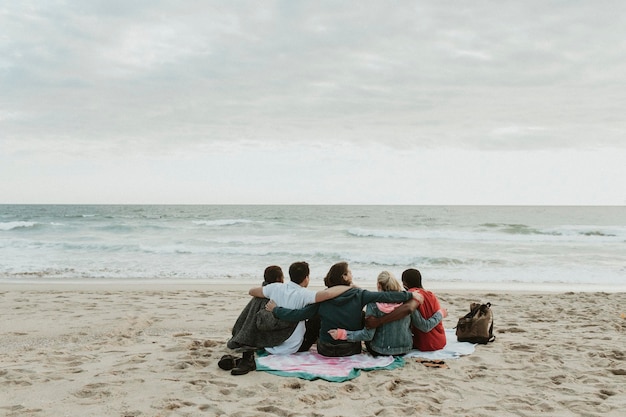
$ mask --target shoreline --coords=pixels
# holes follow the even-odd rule
[[[38,290],[42,291],[64,289],[69,290],[94,288],[107,289],[150,290],[156,288],[169,289],[204,290],[212,288],[223,290],[235,289],[247,293],[249,289],[260,285],[263,279],[253,280],[239,280],[235,282],[227,280],[183,280],[169,281],[158,279],[139,279],[117,280],[108,279],[58,280],[0,280],[0,290],[18,291],[23,290]],[[564,283],[532,283],[510,282],[499,283],[487,282],[444,282],[438,281],[429,283],[426,289],[436,292],[451,292],[455,293],[478,292],[511,293],[621,293],[626,292],[626,284],[619,285]],[[309,288],[316,289],[324,289],[324,284],[316,280],[311,282]],[[376,291],[376,284],[368,282],[358,286],[372,291]]]

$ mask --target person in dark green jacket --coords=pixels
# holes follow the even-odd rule
[[[348,330],[359,330],[363,328],[363,307],[369,303],[376,302],[388,302],[393,303],[404,302],[415,299],[421,303],[420,297],[406,291],[396,292],[375,292],[353,287],[336,298],[320,303],[312,304],[301,309],[288,309],[280,307],[275,307],[274,303],[268,303],[266,309],[272,311],[277,318],[287,321],[299,321],[312,318],[319,313],[321,321],[320,332],[316,350],[322,355],[332,357],[349,356],[363,352],[361,341],[350,342],[339,340],[334,340],[328,332],[332,329],[342,328]],[[339,285],[352,285],[352,275],[347,262],[340,262],[331,267],[324,281],[327,288]]]

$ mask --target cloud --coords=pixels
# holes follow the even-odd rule
[[[0,7],[0,151],[14,161],[53,156],[58,161],[73,161],[77,158],[108,161],[123,155],[156,159],[174,155],[183,159],[200,154],[222,154],[241,149],[298,149],[305,153],[344,145],[359,159],[370,160],[365,148],[382,146],[394,155],[419,151],[512,152],[624,149],[626,126],[622,113],[626,103],[625,3],[617,0],[596,2],[480,1],[461,3],[401,1],[390,4],[376,1],[350,2],[267,1],[71,1],[37,0],[30,2],[11,2]]]
[[[623,42],[599,48],[605,42],[617,41],[624,30],[616,11],[625,7],[616,1],[613,11],[586,3],[504,2],[495,7],[489,2],[475,2],[463,6],[434,3],[400,2],[394,8],[375,2],[364,2],[361,8],[333,3],[269,2],[248,9],[239,2],[158,2],[117,2],[34,2],[32,7],[19,3],[5,8],[1,19],[9,34],[3,43],[2,85],[8,94],[0,110],[14,109],[29,116],[27,125],[3,119],[4,131],[25,141],[48,134],[124,142],[130,137],[150,137],[156,144],[174,139],[183,142],[248,139],[253,140],[312,140],[306,132],[320,140],[389,140],[383,129],[391,125],[404,132],[401,137],[414,137],[413,146],[432,145],[431,141],[421,142],[420,136],[438,136],[440,144],[482,147],[483,139],[503,124],[542,125],[557,133],[573,120],[584,121],[590,131],[619,110],[611,99],[624,100],[623,93],[609,91],[624,81]],[[598,141],[615,146],[621,141],[608,131]],[[545,137],[545,146],[560,146],[562,139]]]

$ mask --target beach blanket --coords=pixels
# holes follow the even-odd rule
[[[404,359],[400,357],[386,356],[373,357],[372,355],[364,353],[345,357],[327,357],[319,355],[313,346],[310,351],[297,353],[289,355],[273,355],[261,354],[256,358],[257,371],[264,371],[281,376],[296,377],[307,380],[321,379],[332,382],[343,382],[357,377],[361,370],[368,371],[387,369],[394,369],[404,365]]]
[[[475,344],[466,342],[458,342],[454,329],[446,329],[445,332],[447,342],[443,349],[435,351],[424,352],[417,350],[412,350],[403,356],[406,358],[419,358],[433,360],[456,359],[462,356],[472,354],[475,349]]]
[[[295,377],[308,380],[321,379],[333,382],[343,382],[357,377],[361,370],[366,371],[385,369],[394,369],[403,366],[405,362],[403,357],[383,356],[374,357],[367,353],[345,357],[335,358],[322,356],[312,347],[310,351],[297,353],[289,355],[269,355],[265,352],[259,354],[256,361],[258,371],[265,371],[277,375]],[[475,349],[475,344],[464,342],[458,342],[454,329],[446,329],[446,336],[447,342],[443,349],[430,352],[422,352],[418,350],[412,350],[404,356],[404,358],[418,358],[430,360],[436,360],[455,359],[473,353]]]

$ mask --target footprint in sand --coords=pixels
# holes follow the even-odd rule
[[[108,385],[103,383],[95,383],[93,384],[89,384],[85,386],[80,390],[74,393],[73,395],[79,398],[103,398],[111,396],[111,392],[104,389]]]
[[[533,351],[534,349],[532,346],[524,344],[512,344],[508,347],[513,350],[528,351]]]
[[[203,412],[211,412],[212,415],[225,415],[225,412],[219,408],[218,408],[214,405],[207,404],[203,404],[198,406],[198,409]]]
[[[39,408],[28,409],[21,405],[14,405],[12,406],[8,406],[0,407],[0,409],[7,410],[8,414],[6,414],[7,417],[20,416],[31,416],[36,414],[34,413],[41,413],[43,410]]]
[[[266,406],[262,407],[258,407],[257,410],[263,412],[267,413],[271,415],[287,417],[292,415],[292,411],[290,410],[284,409],[274,406]]]
[[[195,406],[196,404],[192,402],[188,401],[184,401],[176,398],[172,398],[168,399],[164,399],[161,406],[159,407],[165,410],[174,410],[179,409],[184,407],[188,407]]]
[[[9,386],[30,386],[33,384],[28,380],[40,379],[33,371],[24,369],[16,369],[14,370],[3,371],[0,374],[3,380],[0,383],[0,385]]]
[[[286,388],[295,389],[299,389],[303,388],[303,384],[299,381],[293,381],[282,385]]]
[[[612,396],[617,395],[617,392],[610,390],[605,389],[601,389],[599,393],[597,394],[600,398],[605,399]]]

